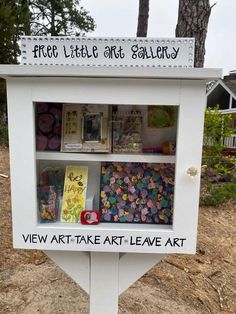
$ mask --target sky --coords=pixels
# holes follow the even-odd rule
[[[211,5],[216,4],[212,9],[208,26],[208,30],[206,42],[206,51],[204,68],[223,68],[223,75],[227,75],[229,71],[236,70],[236,25],[235,20],[236,4],[236,0],[210,0]],[[90,14],[95,20],[97,26],[95,31],[89,34],[89,36],[114,37],[136,37],[138,10],[139,0],[81,0],[81,4]],[[148,37],[175,37],[175,30],[178,14],[178,0],[150,0],[150,5],[148,31]]]

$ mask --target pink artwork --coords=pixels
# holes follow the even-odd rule
[[[60,151],[61,136],[61,132],[62,110],[62,105],[54,103],[36,103],[35,107],[36,115],[36,147],[37,151]]]

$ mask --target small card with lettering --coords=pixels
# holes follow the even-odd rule
[[[61,212],[61,222],[69,222],[76,223],[80,221],[80,217],[81,213],[85,208],[86,196],[87,185],[88,175],[88,166],[78,166],[70,165],[66,167],[64,188],[63,195],[62,207]]]

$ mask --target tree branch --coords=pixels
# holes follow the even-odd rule
[[[210,8],[210,11],[217,3],[217,2],[213,4]]]

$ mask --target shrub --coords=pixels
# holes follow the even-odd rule
[[[236,184],[234,183],[225,183],[219,186],[208,185],[208,193],[210,193],[206,196],[201,198],[200,203],[201,205],[210,206],[216,206],[224,203],[229,200],[231,200],[236,201]]]
[[[233,134],[234,130],[231,126],[232,120],[232,116],[228,114],[222,115],[219,110],[219,106],[217,106],[212,110],[211,108],[207,108],[205,115],[204,129],[203,150],[203,163],[210,167],[216,168],[215,167],[216,164],[219,171],[221,167],[223,146],[223,138],[229,136]]]

